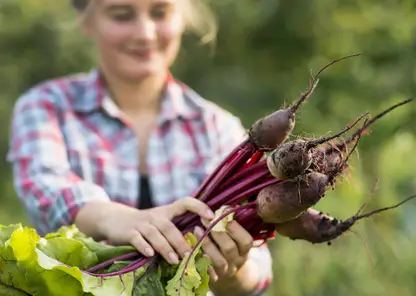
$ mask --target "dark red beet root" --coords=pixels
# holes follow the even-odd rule
[[[304,211],[314,205],[320,200],[331,185],[331,178],[326,175],[314,172],[311,172],[296,180],[290,180],[270,185],[261,190],[257,197],[257,214],[265,223],[282,223],[297,217]]]
[[[364,218],[368,218],[375,214],[391,209],[395,208],[416,197],[416,194],[407,198],[401,202],[395,205],[372,211],[368,213],[360,215],[359,213],[363,209],[363,205],[355,215],[343,221],[341,221],[317,211],[313,209],[309,209],[303,213],[297,218],[287,222],[275,225],[275,231],[281,235],[296,240],[305,240],[312,243],[320,243],[329,242],[335,239],[347,231],[359,220]]]
[[[273,152],[267,159],[267,165],[270,172],[274,177],[280,180],[285,180],[292,179],[300,175],[306,171],[312,163],[313,157],[312,150],[307,148],[307,141],[299,139],[284,144],[278,149]]]
[[[304,173],[311,165],[314,159],[314,151],[317,146],[340,136],[345,133],[358,123],[367,113],[358,118],[355,122],[341,131],[334,135],[324,137],[310,140],[299,139],[285,143],[279,148],[274,151],[268,156],[267,163],[271,175],[280,180],[285,180],[292,179]]]
[[[282,109],[284,110],[279,110],[255,122],[252,126],[249,131],[249,136],[251,140],[256,146],[261,148],[265,150],[271,150],[277,147],[283,143],[289,136],[292,132],[294,128],[295,124],[295,113],[291,112],[290,109]]]
[[[310,208],[307,211],[303,212],[300,216],[295,219],[279,224],[275,224],[275,231],[282,236],[287,237],[293,240],[305,240],[312,243],[320,243],[325,241],[325,234],[331,227],[335,226],[340,222],[334,218],[324,214],[314,209]]]

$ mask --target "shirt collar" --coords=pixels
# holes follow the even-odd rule
[[[111,115],[117,117],[120,113],[119,109],[112,99],[110,95],[104,87],[102,78],[98,69],[93,69],[86,77],[82,84],[80,85],[76,83],[74,94],[73,107],[75,111],[82,113],[89,113],[97,110],[102,109]],[[201,110],[196,102],[195,103],[192,96],[196,94],[184,84],[176,80],[171,73],[169,73],[166,80],[166,85],[162,99],[161,111],[159,115],[159,121],[162,122],[181,118],[186,119],[192,119],[197,117],[201,114]]]

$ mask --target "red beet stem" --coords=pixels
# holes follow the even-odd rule
[[[218,173],[233,157],[235,157],[240,150],[243,150],[252,145],[251,144],[251,143],[247,140],[249,139],[246,139],[241,143],[232,151],[225,158],[216,168],[204,181],[194,196],[199,197],[206,187]]]
[[[219,208],[222,204],[228,205],[232,205],[239,204],[245,201],[254,195],[257,195],[264,187],[277,183],[284,182],[287,180],[279,180],[273,177],[267,177],[256,185],[252,184],[249,189],[246,190],[237,195],[230,199],[226,202],[224,202],[220,200],[215,200],[216,203],[212,205],[212,207]],[[212,202],[213,204],[214,202],[214,198]]]
[[[143,257],[141,258],[136,260],[131,263],[127,266],[118,271],[107,273],[105,273],[99,274],[86,271],[82,271],[88,275],[98,277],[105,278],[103,277],[119,276],[136,270],[144,265],[153,259],[155,258],[153,257]]]
[[[255,151],[254,147],[250,147],[251,149],[244,148],[244,149],[238,152],[237,156],[228,163],[224,165],[222,169],[215,175],[211,181],[206,187],[204,192],[202,192],[202,197],[197,196],[201,201],[206,202],[210,199],[212,195],[221,185],[225,181],[229,175],[231,175],[242,166],[250,159]]]
[[[248,175],[253,174],[259,171],[267,171],[268,173],[267,161],[264,159],[259,161],[259,162],[247,167],[233,175],[222,185],[221,189],[227,188],[231,185],[236,182],[239,182]]]
[[[219,205],[218,202],[221,201],[227,203],[230,199],[239,194],[243,193],[247,189],[258,183],[261,180],[270,175],[268,171],[259,171],[255,173],[240,181],[232,187],[227,189],[223,191],[218,195],[217,195],[207,202],[207,205],[211,207],[215,211]]]
[[[94,272],[107,267],[113,264],[114,262],[119,261],[127,260],[140,256],[140,253],[136,251],[132,252],[130,252],[113,258],[103,262],[88,269],[86,271],[90,272]]]
[[[279,182],[280,181],[271,176],[268,171],[260,171],[255,174],[251,175],[246,179],[239,182],[239,183],[215,196],[206,203],[214,211],[218,209],[223,205],[234,205],[239,204],[247,199],[252,196],[258,193],[263,187],[275,182]],[[180,217],[182,217],[180,221],[175,222],[175,224],[179,229],[183,229],[188,226],[194,225],[200,220],[199,216],[193,213],[186,213]],[[266,180],[270,179],[272,180],[268,182],[262,181],[264,179]]]

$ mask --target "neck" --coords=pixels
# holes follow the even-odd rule
[[[163,92],[166,80],[166,76],[163,72],[162,74],[148,77],[138,82],[126,81],[114,76],[105,74],[106,87],[107,87],[113,99],[121,110],[126,113],[151,112],[153,113],[158,111],[160,107],[162,92]]]

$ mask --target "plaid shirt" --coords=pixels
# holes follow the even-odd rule
[[[8,161],[12,163],[15,188],[33,224],[41,235],[56,230],[61,226],[73,223],[78,210],[87,203],[94,200],[112,200],[137,208],[139,200],[138,141],[133,132],[121,118],[121,112],[103,87],[98,70],[59,78],[37,85],[21,96],[15,105],[12,124],[11,139]],[[148,145],[147,166],[153,201],[156,206],[163,205],[193,193],[212,170],[243,138],[245,131],[239,119],[216,105],[204,99],[185,85],[169,77],[156,127],[151,134]],[[250,255],[259,265],[260,279],[256,295],[269,285],[272,277],[270,253],[268,247],[252,248]]]

